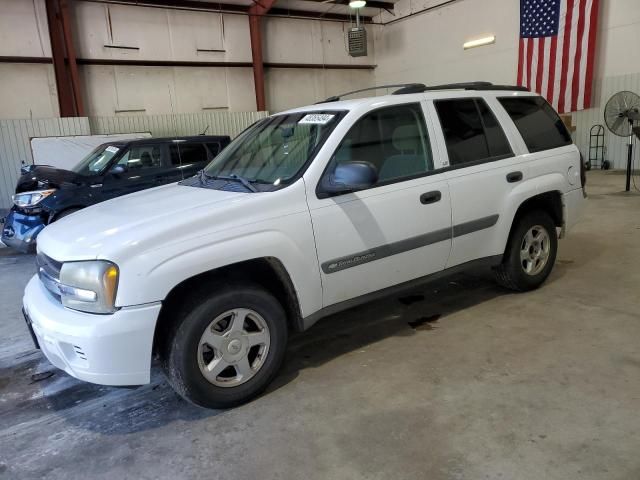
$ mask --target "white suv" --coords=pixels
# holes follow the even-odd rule
[[[190,402],[209,407],[226,407],[245,402],[260,393],[275,376],[283,360],[289,331],[303,331],[327,315],[479,262],[492,266],[501,284],[520,292],[536,288],[546,279],[554,265],[558,238],[577,221],[584,202],[581,156],[557,114],[543,98],[519,88],[473,83],[433,87],[411,84],[387,96],[341,101],[337,98],[271,116],[248,128],[198,175],[178,183],[143,191],[92,206],[45,228],[38,240],[39,273],[26,286],[23,311],[37,343],[51,363],[77,378],[107,386],[149,383],[152,355],[158,355],[175,390]]]

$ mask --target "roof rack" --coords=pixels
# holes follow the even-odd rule
[[[492,90],[519,91],[530,91],[525,87],[521,86],[501,85],[495,85],[490,82],[480,81],[475,82],[455,83],[431,86],[427,86],[421,83],[396,84],[376,86],[344,93],[330,97],[318,103],[323,103],[339,101],[343,97],[354,94],[374,90],[390,88],[396,88],[398,89],[391,94],[396,95],[420,93],[428,91],[453,90],[477,90],[481,91]]]
[[[424,91],[429,91],[450,90],[454,89],[463,90],[479,90],[481,91],[492,90],[527,91],[529,91],[526,87],[510,85],[496,85],[490,82],[480,81],[475,82],[457,83],[439,85],[426,87]],[[400,90],[393,93],[396,94],[400,94]]]
[[[404,84],[395,84],[376,86],[357,90],[344,93],[334,96],[329,97],[326,99],[317,103],[322,103],[339,101],[342,97],[362,92],[380,89],[391,88],[398,88],[402,89],[414,87],[422,87],[426,88],[426,86],[422,84],[410,83]],[[419,93],[417,92],[410,92],[413,93]]]

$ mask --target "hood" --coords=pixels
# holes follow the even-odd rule
[[[173,184],[169,184],[109,200],[84,209],[49,225],[38,236],[38,248],[54,259],[64,261],[97,258],[117,259],[153,250],[160,245],[199,235],[214,228],[218,230],[240,222],[246,222],[261,214],[260,202],[271,193],[244,193],[224,191]]]
[[[48,166],[43,166],[39,165],[32,168],[30,172],[21,176],[18,181],[16,188],[16,193],[28,191],[41,190],[51,188],[60,188],[66,186],[84,184],[85,177],[71,171]]]

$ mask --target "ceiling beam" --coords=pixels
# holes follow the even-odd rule
[[[272,8],[266,16],[290,17],[295,18],[303,18],[323,20],[328,20],[344,22],[354,22],[355,16],[353,15],[343,14],[328,12],[329,13],[311,11],[297,10],[293,10],[285,8]],[[372,22],[372,17],[368,16],[360,16],[361,22],[368,23]]]
[[[132,5],[142,7],[167,8],[216,12],[247,15],[250,7],[241,5],[207,2],[201,2],[193,0],[80,0],[88,2],[110,4]],[[317,19],[346,22],[353,21],[353,15],[335,13],[327,12],[329,13],[283,8],[272,8],[264,16],[273,16],[299,18],[306,19]],[[373,17],[365,16],[361,16],[362,22],[371,22]]]
[[[366,0],[366,8],[376,8],[388,10],[393,10],[395,4],[391,2],[387,1],[375,0]],[[314,3],[335,4],[340,5],[348,5],[350,0],[302,0]]]
[[[204,11],[216,11],[239,12],[246,13],[249,7],[241,5],[207,2],[203,2],[192,0],[94,0],[98,3],[126,4],[144,7],[155,7],[181,9],[190,9]],[[95,1],[93,0],[84,0],[87,1]]]

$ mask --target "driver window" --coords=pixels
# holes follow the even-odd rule
[[[406,104],[376,110],[367,114],[355,123],[343,140],[334,155],[334,164],[340,164],[353,161],[368,161],[376,167],[379,177],[377,185],[391,183],[422,175],[433,170],[432,154],[420,104]]]
[[[158,168],[162,167],[161,149],[161,145],[137,145],[131,147],[118,162],[118,165],[124,166],[129,171],[136,171],[153,168]]]

